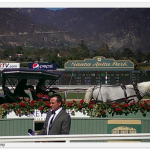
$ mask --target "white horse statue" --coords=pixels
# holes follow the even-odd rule
[[[109,85],[102,85],[94,87],[91,87],[86,90],[85,97],[84,99],[87,104],[91,99],[91,98],[97,101],[98,102],[112,102],[110,103],[117,102],[125,102],[130,103],[134,101],[135,101],[135,103],[139,102],[142,98],[150,92],[150,81],[146,81],[148,82],[143,82],[139,83],[136,85],[135,83],[128,85]]]

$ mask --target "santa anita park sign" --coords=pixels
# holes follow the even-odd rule
[[[107,59],[106,58],[101,56],[97,56],[92,59],[76,60],[70,60],[67,62],[66,62],[64,67],[66,71],[69,70],[73,70],[71,69],[78,70],[88,70],[92,71],[93,70],[98,71],[102,70],[111,71],[109,70],[116,71],[114,70],[119,71],[117,70],[123,71],[127,71],[134,70],[134,64],[129,60],[121,60]]]

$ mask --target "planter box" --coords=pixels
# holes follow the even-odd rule
[[[8,113],[10,114],[7,114],[6,118],[33,118],[35,122],[36,121],[44,121],[46,118],[46,113],[44,113],[42,114],[39,110],[35,110],[33,114],[27,115],[17,116],[14,111],[10,112]],[[82,112],[75,112],[75,115],[72,115],[70,110],[66,110],[69,115],[70,113],[71,118],[78,117],[88,117],[88,118],[91,116],[87,116],[87,114],[84,115]]]

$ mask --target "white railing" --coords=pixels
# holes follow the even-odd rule
[[[63,141],[67,143],[70,143],[72,141],[76,142],[79,141],[103,141],[101,140],[108,141],[127,140],[132,140],[130,141],[145,139],[150,139],[150,133],[139,133],[135,134],[86,134],[68,135],[44,135],[26,136],[0,136],[0,143],[4,143],[21,142],[40,142],[45,141],[43,142],[49,141],[53,142],[58,141]]]

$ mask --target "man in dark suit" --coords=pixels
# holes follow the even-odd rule
[[[26,85],[27,83],[27,79],[21,79],[16,87],[16,89],[14,91],[14,96],[24,97],[28,97],[30,96],[26,93],[25,92],[24,90],[30,88],[34,87],[30,85]]]
[[[49,91],[47,91],[47,89],[45,85],[45,79],[39,79],[39,81],[36,87],[36,94],[40,93],[47,94],[48,96]]]
[[[46,119],[43,126],[42,130],[37,134],[39,135],[56,135],[65,134],[69,134],[70,129],[71,121],[70,115],[64,110],[62,108],[62,97],[60,95],[56,94],[50,97],[50,105],[51,109],[47,114]]]

